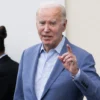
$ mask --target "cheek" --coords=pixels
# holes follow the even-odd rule
[[[37,27],[38,33],[41,34],[43,30],[43,28],[39,27]]]
[[[60,30],[55,30],[55,34],[53,35],[55,39],[58,39],[62,37],[62,31]]]
[[[41,32],[43,29],[43,27],[38,24],[37,23],[37,28],[38,32]]]
[[[54,35],[58,36],[62,33],[60,27],[58,28],[53,29],[53,31]]]

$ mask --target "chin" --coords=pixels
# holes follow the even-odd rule
[[[45,43],[43,42],[44,45],[48,45],[48,46],[52,44],[48,43]]]
[[[42,40],[43,44],[48,45],[46,44],[50,45],[51,43],[52,42],[48,41],[43,40],[43,42]]]
[[[42,43],[46,46],[48,46],[53,45],[49,42],[44,42]]]

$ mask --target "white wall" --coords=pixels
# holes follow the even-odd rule
[[[100,44],[99,46],[100,40],[100,0],[66,0],[66,5],[68,22],[67,31],[67,35],[70,41],[75,44],[83,48],[93,54],[94,57],[96,62],[96,68],[99,75],[100,75]]]
[[[5,25],[7,30],[8,36],[5,40],[6,53],[9,54],[10,57],[15,60],[19,62],[20,60],[21,55],[23,50],[35,44],[40,42],[40,40],[38,36],[35,24],[35,14],[38,7],[39,3],[45,1],[43,0],[0,0],[0,25]],[[64,0],[54,0],[56,1],[64,5]],[[46,1],[48,0],[44,0]]]

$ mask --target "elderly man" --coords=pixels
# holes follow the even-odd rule
[[[65,30],[67,22],[66,17],[66,13],[65,9],[62,5],[53,3],[47,3],[43,5],[41,5],[36,14],[36,24],[39,36],[42,42],[42,43],[36,45],[29,48],[24,51],[21,60],[18,75],[15,93],[14,98],[14,100],[83,100],[83,96],[85,95],[86,96],[88,100],[100,100],[100,79],[98,75],[97,76],[96,71],[94,67],[95,63],[91,54],[84,50],[70,43],[67,38],[62,35],[62,32]]]

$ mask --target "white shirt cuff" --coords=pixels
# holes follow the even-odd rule
[[[80,75],[80,68],[78,72],[75,76],[72,75],[73,80],[74,79],[78,79]]]

